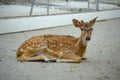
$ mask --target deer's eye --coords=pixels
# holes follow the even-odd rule
[[[83,28],[80,29],[83,31]]]
[[[91,32],[93,29],[94,28],[91,28]]]

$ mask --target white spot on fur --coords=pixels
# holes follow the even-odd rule
[[[88,41],[85,39],[83,39],[82,42],[83,45],[86,46],[87,46]]]
[[[36,44],[31,45],[34,47],[35,45]]]
[[[19,51],[21,52],[25,52],[26,51],[21,48]]]
[[[51,45],[55,48],[56,46],[56,44]]]
[[[37,45],[37,48],[40,48],[41,45]]]
[[[59,59],[60,58],[63,56],[63,52],[60,52],[58,55]]]
[[[34,49],[28,46],[27,49],[32,50]]]
[[[67,50],[68,50],[68,47],[64,48]]]
[[[60,46],[63,46],[63,44],[60,44]]]
[[[62,50],[64,49],[59,49]]]

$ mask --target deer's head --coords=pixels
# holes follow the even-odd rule
[[[82,29],[81,30],[81,34],[83,42],[84,41],[89,41],[91,38],[93,27],[94,23],[95,24],[97,17],[93,19],[88,22],[84,22],[83,20],[79,21],[80,20],[74,19],[72,20],[75,27]]]

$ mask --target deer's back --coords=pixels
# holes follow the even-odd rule
[[[36,53],[43,49],[43,50],[47,48],[51,50],[56,51],[56,52],[62,50],[60,51],[65,50],[71,50],[75,51],[75,45],[73,44],[75,44],[77,40],[78,39],[72,36],[66,35],[43,35],[41,36],[36,36],[31,38],[27,40],[18,48],[17,52],[17,56],[19,56],[23,53]]]

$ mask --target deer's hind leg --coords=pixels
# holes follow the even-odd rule
[[[43,56],[34,56],[34,57],[22,55],[22,56],[17,58],[17,60],[23,62],[36,61],[47,61],[45,62],[49,61],[47,57]]]
[[[17,60],[22,62],[35,61],[49,61],[47,57],[43,55],[41,55],[44,51],[45,50],[41,50],[40,52],[39,50],[39,53],[25,52],[21,53],[22,55],[17,57]]]

